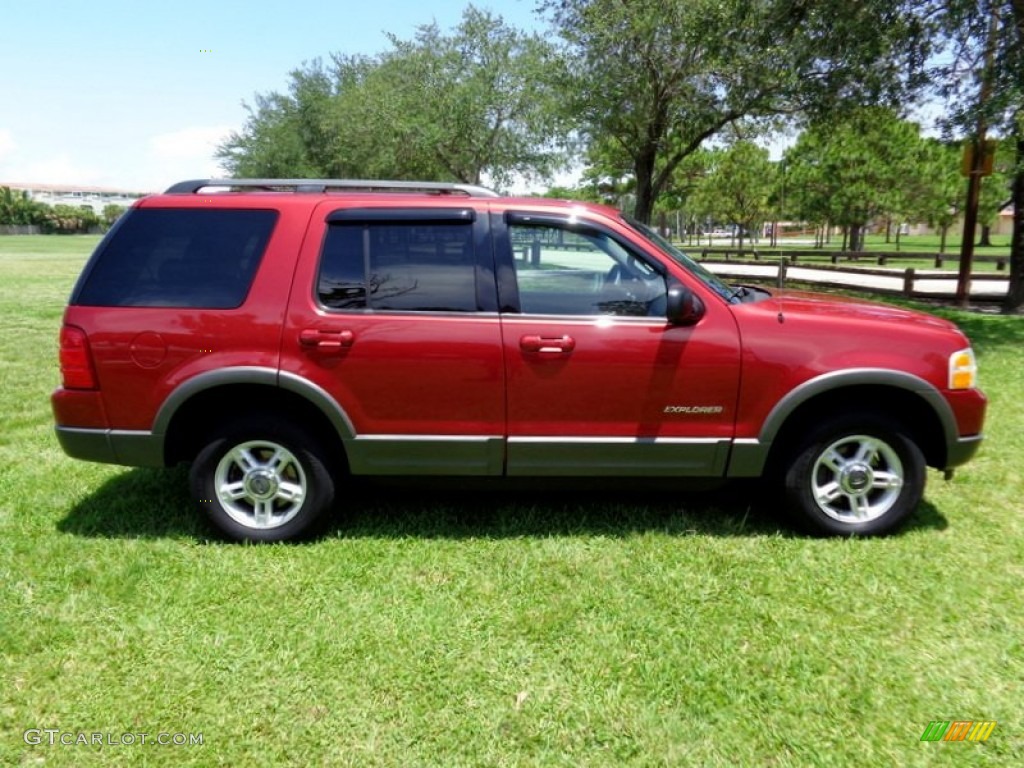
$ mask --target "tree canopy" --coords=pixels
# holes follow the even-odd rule
[[[806,130],[785,157],[788,186],[798,211],[807,220],[819,223],[828,222],[850,228],[850,249],[859,249],[863,227],[875,218],[896,214],[907,215],[915,191],[924,186],[924,145],[917,125],[901,119],[891,110],[880,107],[866,107],[846,114],[840,119],[819,122]]]
[[[328,66],[318,59],[292,72],[288,92],[257,95],[242,132],[233,134],[217,153],[228,170],[238,176],[310,176],[412,179],[443,179],[479,184],[486,175],[492,184],[506,185],[515,175],[548,177],[565,162],[563,119],[554,85],[561,63],[553,48],[537,35],[521,32],[491,13],[469,6],[457,28],[447,35],[434,24],[419,27],[411,41],[390,36],[391,49],[372,57],[335,54]]]
[[[996,131],[1014,145],[1012,167],[1009,173],[1009,195],[1014,207],[1014,222],[1011,246],[1009,289],[1003,311],[1012,312],[1024,307],[1024,2],[1020,0],[934,0],[927,4],[937,20],[935,28],[945,43],[945,58],[935,71],[937,89],[947,105],[947,115],[944,122],[948,131],[977,139],[990,130]]]
[[[741,249],[745,234],[755,232],[771,213],[770,201],[775,183],[775,166],[769,159],[768,151],[749,141],[738,141],[728,148],[711,154],[709,171],[696,189],[694,204],[696,208],[725,218],[738,229]]]
[[[916,17],[903,11],[913,2],[822,0],[622,0],[548,0],[542,4],[565,41],[574,67],[566,87],[581,135],[604,156],[616,155],[635,180],[636,217],[649,221],[656,199],[668,186],[678,164],[726,126],[742,119],[824,112],[844,103],[893,102],[919,81],[928,39]]]

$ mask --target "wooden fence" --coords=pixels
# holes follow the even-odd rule
[[[935,254],[828,253],[831,263],[799,264],[799,257],[809,255],[802,250],[794,260],[777,251],[758,254],[742,259],[737,258],[740,252],[732,249],[705,249],[700,254],[700,260],[715,267],[713,271],[725,277],[744,278],[773,282],[777,287],[784,287],[787,281],[897,295],[913,298],[933,298],[948,299],[955,295],[959,275],[949,272],[940,273],[925,269],[909,268],[901,270],[891,267],[887,269],[868,268],[838,263],[859,261],[858,257],[884,265],[894,257],[920,259],[924,257],[935,259]],[[1008,277],[1005,273],[1007,257],[975,257],[979,260],[992,261],[1003,274],[988,272],[971,274],[971,300],[1000,301],[1005,296]]]
[[[887,265],[890,261],[909,260],[931,260],[935,269],[942,269],[945,263],[959,264],[959,255],[941,254],[926,252],[837,251],[814,249],[774,249],[762,252],[757,249],[746,249],[711,247],[699,249],[700,260],[712,260],[721,258],[727,262],[734,259],[759,261],[785,259],[794,265],[802,261],[828,260],[833,265],[843,262],[863,263],[874,262],[881,266]],[[975,255],[971,260],[976,263],[995,263],[997,271],[1006,271],[1010,256]],[[693,254],[694,250],[684,249]]]

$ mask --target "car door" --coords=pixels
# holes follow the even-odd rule
[[[706,476],[723,474],[733,432],[739,381],[739,341],[737,327],[725,303],[706,296],[704,316],[693,326],[672,325],[666,319],[666,288],[681,276],[623,228],[578,216],[509,211],[493,217],[498,255],[508,418],[507,472],[511,475],[629,475]]]
[[[304,244],[290,302],[282,353],[282,384],[300,390],[319,389],[319,399],[338,411],[336,425],[343,431],[348,461],[353,472],[371,474],[500,474],[503,468],[504,424],[504,379],[492,251],[489,247],[486,215],[480,217],[468,206],[375,207],[355,208],[326,203],[319,206]]]

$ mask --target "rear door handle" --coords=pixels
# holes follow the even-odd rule
[[[575,339],[567,335],[555,337],[546,337],[538,335],[525,335],[520,338],[520,347],[524,352],[548,354],[550,353],[563,354],[571,353],[575,347]]]
[[[323,352],[339,352],[344,348],[350,347],[354,341],[353,331],[342,330],[307,328],[300,331],[299,342],[301,346]]]

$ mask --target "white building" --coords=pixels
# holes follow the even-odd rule
[[[97,214],[101,214],[107,205],[129,206],[139,198],[149,193],[110,188],[69,184],[40,184],[9,182],[0,182],[0,187],[8,187],[15,191],[26,191],[31,199],[49,205],[69,205],[77,207],[89,207]]]

